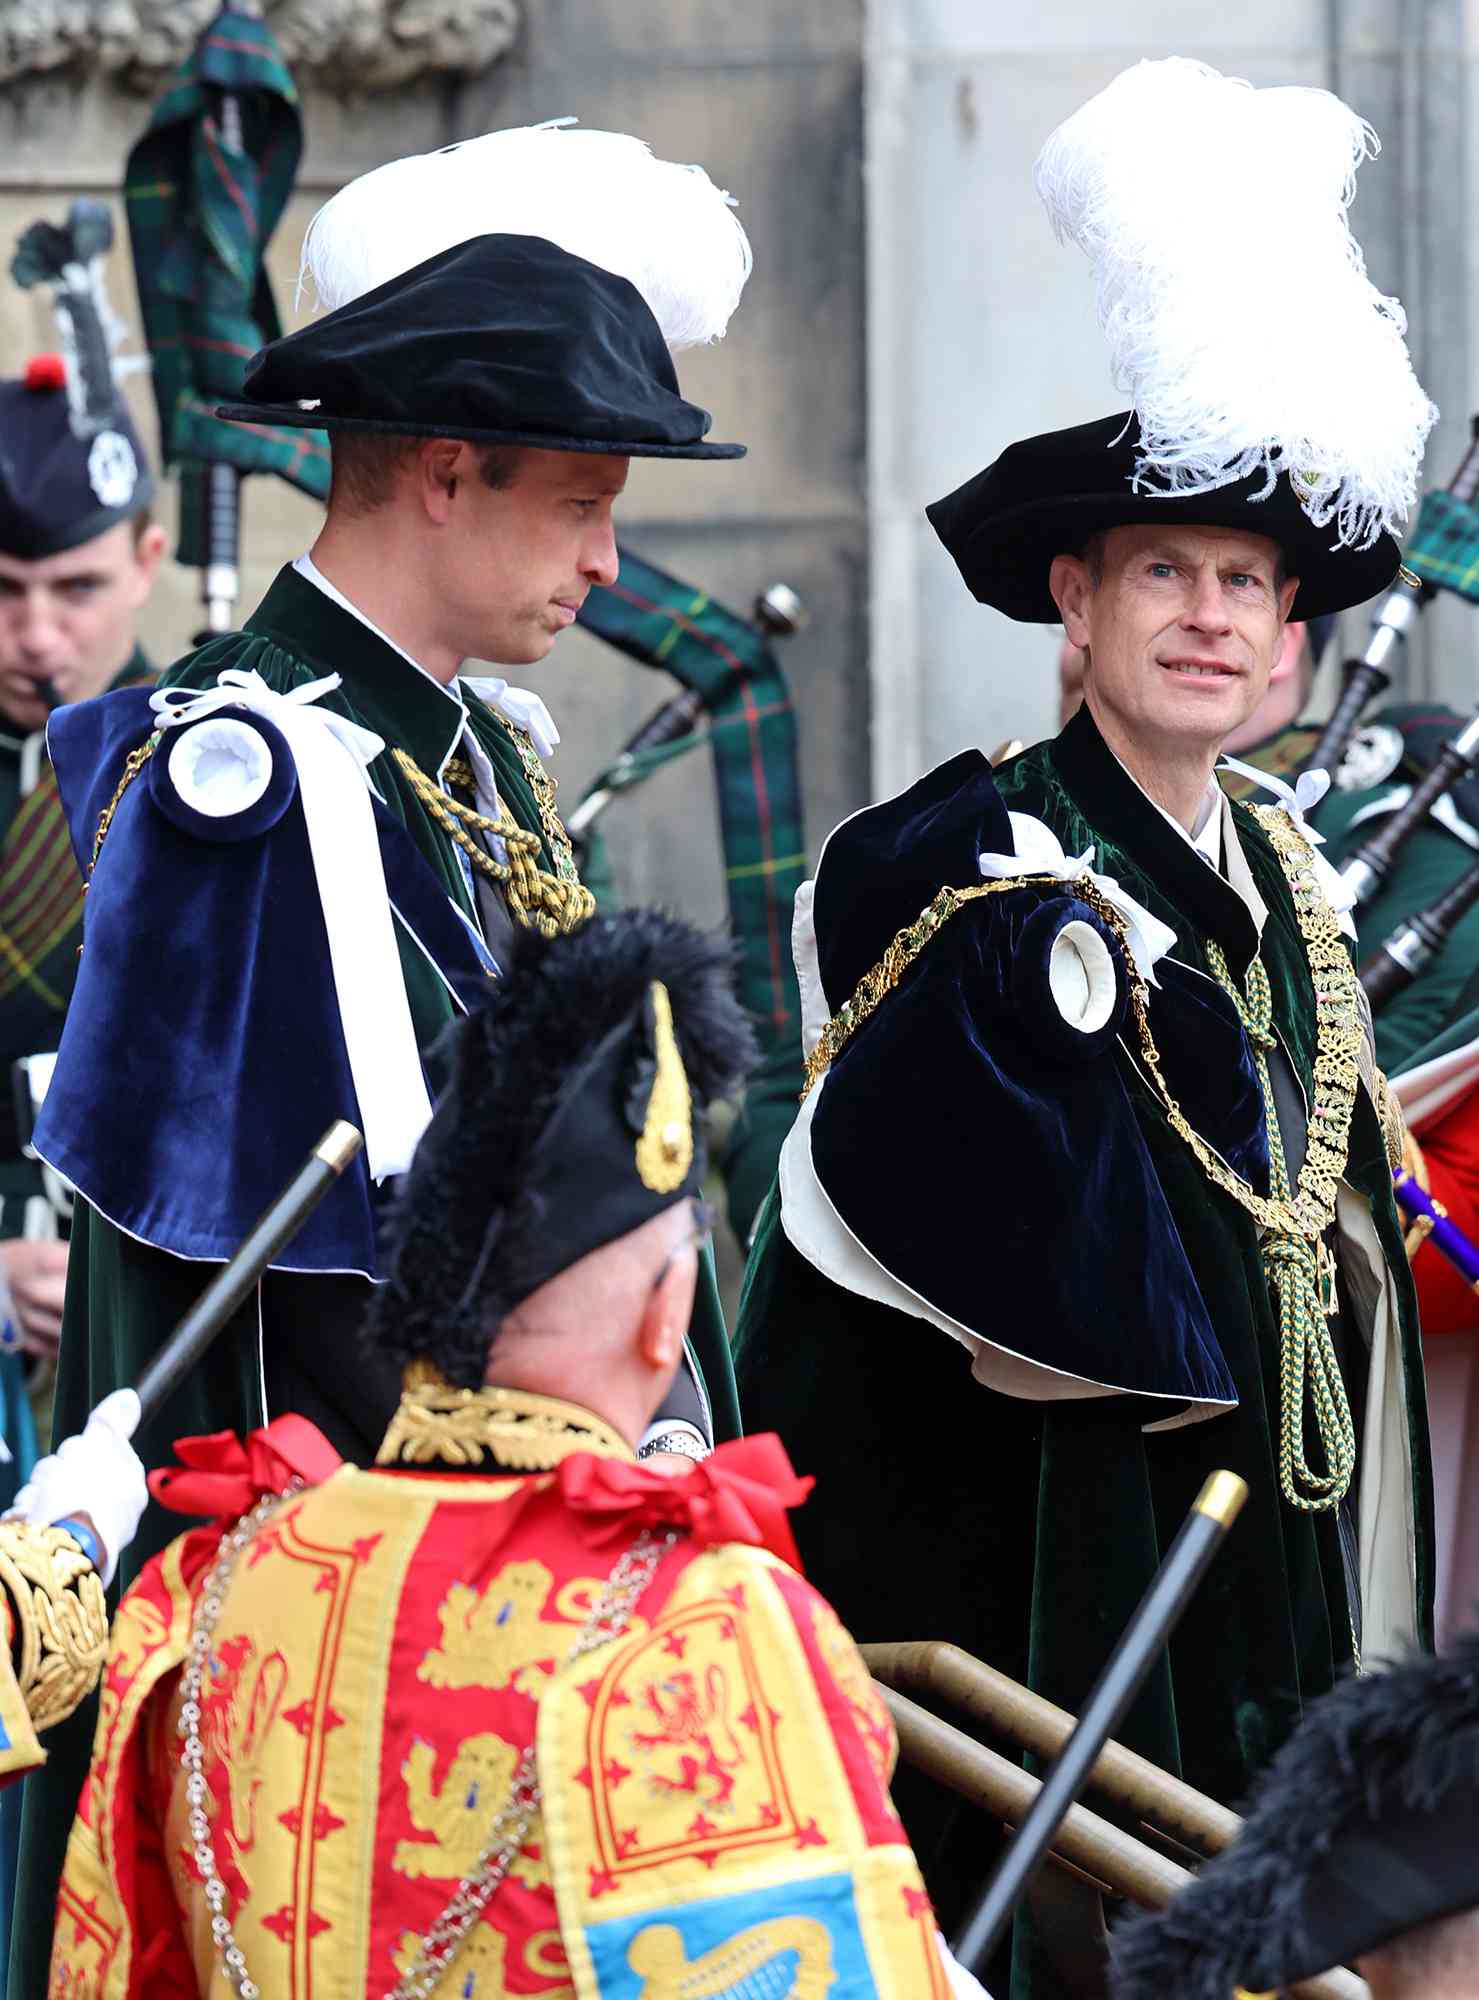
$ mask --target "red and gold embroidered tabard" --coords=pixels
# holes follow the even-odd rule
[[[784,1508],[805,1493],[773,1439],[727,1447],[682,1479],[667,1479],[622,1455],[591,1457],[589,1437],[549,1472],[342,1470],[286,1502],[243,1548],[215,1619],[200,1717],[214,1864],[249,1975],[266,2000],[384,2000],[479,1854],[534,1733],[544,1805],[506,1879],[434,1988],[439,2000],[529,1995],[675,2000],[753,1991],[946,2000],[929,1903],[887,1793],[894,1734],[859,1656],[829,1608],[788,1565]],[[52,1994],[112,2000],[230,1994],[189,1830],[180,1760],[180,1676],[202,1582],[220,1547],[220,1527],[187,1534],[145,1570],[116,1617],[91,1776],[68,1849],[52,1968]],[[567,1664],[574,1640],[617,1561],[649,1524],[680,1530],[619,1637]]]

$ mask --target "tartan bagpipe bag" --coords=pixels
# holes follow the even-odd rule
[[[790,949],[792,904],[806,871],[795,714],[782,670],[763,632],[702,592],[622,549],[618,582],[590,592],[579,616],[582,625],[641,664],[661,668],[702,699],[708,727],[637,757],[621,781],[624,786],[666,761],[708,742],[713,756],[729,914],[740,952],[738,989],[761,1041],[762,1063],[751,1082],[725,1160],[731,1221],[743,1242],[766,1190],[802,1087],[801,1005]],[[593,783],[592,792],[610,781],[609,770]]]
[[[329,446],[323,432],[229,422],[214,416],[214,404],[239,395],[248,360],[282,330],[262,260],[294,185],[303,143],[297,90],[265,22],[227,5],[169,85],[127,161],[124,192],[141,308],[151,358],[165,464],[175,468],[227,463],[242,473],[275,472],[313,497],[326,498],[329,482]],[[198,567],[207,561],[207,529],[198,481],[181,479],[179,561]],[[221,109],[228,95],[236,105],[240,133],[230,130]]]

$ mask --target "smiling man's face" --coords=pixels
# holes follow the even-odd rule
[[[1197,749],[1213,751],[1252,714],[1266,692],[1298,583],[1283,576],[1280,548],[1269,538],[1223,529],[1138,524],[1111,529],[1083,558],[1060,556],[1053,565],[1053,585],[1069,640],[1088,654],[1083,697],[1107,741],[1180,760]]]

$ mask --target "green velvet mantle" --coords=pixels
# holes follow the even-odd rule
[[[737,1324],[737,1365],[748,1428],[780,1430],[800,1471],[818,1475],[817,1491],[795,1524],[808,1572],[861,1641],[945,1636],[1076,1711],[1210,1470],[1228,1466],[1249,1482],[1250,1503],[1120,1734],[1131,1746],[1220,1800],[1236,1802],[1312,1698],[1349,1667],[1353,1650],[1335,1518],[1296,1513],[1279,1496],[1275,1451],[1279,1389],[1277,1331],[1251,1218],[1209,1183],[1136,1070],[1120,1055],[1137,1114],[1241,1399],[1232,1413],[1177,1430],[1147,1435],[1140,1425],[1159,1414],[1123,1397],[1033,1404],[995,1395],[970,1379],[967,1356],[933,1327],[838,1289],[802,1260],[784,1236],[774,1192],[763,1215]],[[1206,973],[1206,940],[1215,938],[1240,976],[1259,943],[1242,900],[1168,824],[1108,752],[1085,710],[1056,741],[1034,748],[997,773],[1008,807],[1045,820],[1071,855],[1096,846],[1097,865],[1177,932],[1173,956]],[[1369,1199],[1400,1298],[1416,1467],[1419,1600],[1431,1621],[1431,1501],[1415,1309],[1378,1121],[1363,1090],[1354,1117],[1347,1180]],[[1314,1052],[1314,998],[1283,868],[1251,814],[1234,807],[1240,841],[1269,916],[1261,944],[1283,1042],[1308,1099]],[[903,1806],[946,1926],[984,1865],[979,1828],[905,1781]],[[994,1268],[989,1215],[980,1219],[982,1282],[1011,1311],[1030,1310],[1032,1271]],[[1073,1215],[1042,1216],[1041,1258],[1074,1254]],[[1055,1990],[1030,1948],[1020,1948],[1012,2000]],[[886,1171],[904,1171],[881,1134],[859,1134]]]

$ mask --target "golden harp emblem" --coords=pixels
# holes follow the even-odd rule
[[[638,2000],[823,2000],[835,1982],[830,1936],[825,1924],[813,1918],[780,1917],[758,1923],[690,1962],[678,1929],[668,1924],[651,1925],[637,1934],[627,1948],[628,1965],[644,1980]]]

